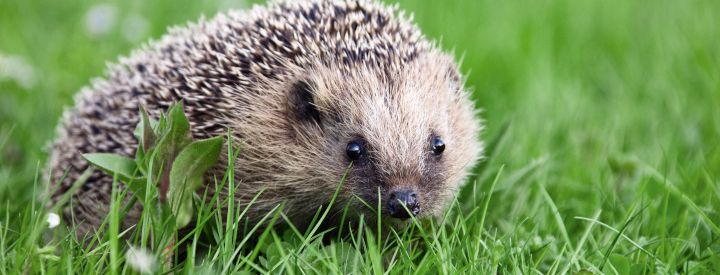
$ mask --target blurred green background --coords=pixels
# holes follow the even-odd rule
[[[443,48],[454,52],[468,77],[467,82],[487,124],[486,140],[497,137],[504,125],[510,125],[502,145],[488,163],[489,172],[505,166],[488,211],[488,219],[496,235],[520,238],[531,237],[578,240],[589,223],[581,218],[599,214],[599,220],[618,229],[632,213],[640,212],[640,217],[629,225],[628,235],[664,262],[681,266],[690,262],[703,264],[701,271],[718,270],[719,234],[713,229],[720,221],[720,26],[720,1],[621,0],[495,1],[425,1],[399,1],[400,8],[415,14],[415,20],[428,37],[440,41]],[[18,209],[33,196],[32,185],[45,163],[47,146],[63,108],[72,105],[72,96],[94,77],[102,76],[105,66],[150,39],[158,39],[169,27],[231,8],[249,7],[251,3],[240,1],[82,1],[0,0],[0,198],[4,208]],[[594,245],[583,253],[587,258],[603,254],[614,233],[597,228]],[[620,251],[635,258],[636,247],[625,243]],[[548,207],[544,189],[558,208]],[[558,216],[566,227],[557,225]],[[487,184],[475,187],[487,190]]]

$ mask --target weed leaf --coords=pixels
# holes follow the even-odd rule
[[[134,194],[140,196],[144,196],[146,189],[146,178],[137,176],[139,175],[139,169],[134,160],[123,156],[107,153],[89,153],[82,156],[90,163],[101,169],[109,175],[116,176],[121,182],[125,183]]]
[[[193,142],[187,146],[179,153],[172,166],[169,176],[169,187],[168,194],[176,219],[176,226],[181,227],[185,226],[190,220],[192,216],[192,194],[202,185],[204,173],[218,161],[223,145],[223,138],[221,136]]]

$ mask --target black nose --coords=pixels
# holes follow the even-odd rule
[[[402,219],[406,219],[416,215],[420,212],[420,207],[418,202],[417,195],[414,191],[406,189],[403,189],[392,192],[390,195],[387,208],[388,212],[392,217]],[[409,209],[410,213],[407,213]]]

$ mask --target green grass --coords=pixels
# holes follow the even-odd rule
[[[194,235],[185,242],[208,253],[171,267],[179,271],[203,273],[244,270],[255,272],[310,273],[342,272],[383,273],[574,273],[584,271],[627,274],[656,273],[720,273],[720,35],[720,2],[711,0],[495,1],[425,1],[401,1],[400,7],[413,13],[424,32],[460,57],[474,96],[488,126],[483,138],[491,143],[491,151],[478,176],[466,186],[446,217],[393,234],[376,236],[371,229],[353,228],[349,238],[323,244],[321,231],[256,231],[262,240],[256,244],[233,236],[239,227],[210,226],[220,242],[205,250]],[[131,272],[124,258],[128,245],[115,235],[98,237],[95,249],[82,248],[63,227],[47,229],[42,194],[47,186],[40,174],[48,155],[45,149],[63,107],[72,104],[72,95],[103,71],[105,65],[150,38],[158,38],[169,25],[179,24],[241,3],[229,1],[107,1],[116,8],[117,23],[106,35],[90,36],[83,23],[86,12],[97,3],[80,1],[0,0],[0,58],[18,57],[34,68],[34,83],[24,86],[0,75],[0,273]],[[139,41],[123,39],[123,20],[134,13],[147,20],[147,31]],[[213,212],[201,212],[213,225],[221,222]],[[107,221],[111,229],[117,224],[119,209]],[[15,71],[2,62],[0,72]],[[162,240],[143,240],[158,245]]]

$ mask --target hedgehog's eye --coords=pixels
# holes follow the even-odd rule
[[[356,141],[352,141],[347,144],[346,151],[347,155],[350,160],[358,160],[362,155],[364,150],[362,145],[361,143]]]
[[[432,141],[432,145],[431,147],[433,154],[438,155],[442,154],[445,149],[445,144],[443,140],[439,137],[435,137]]]

